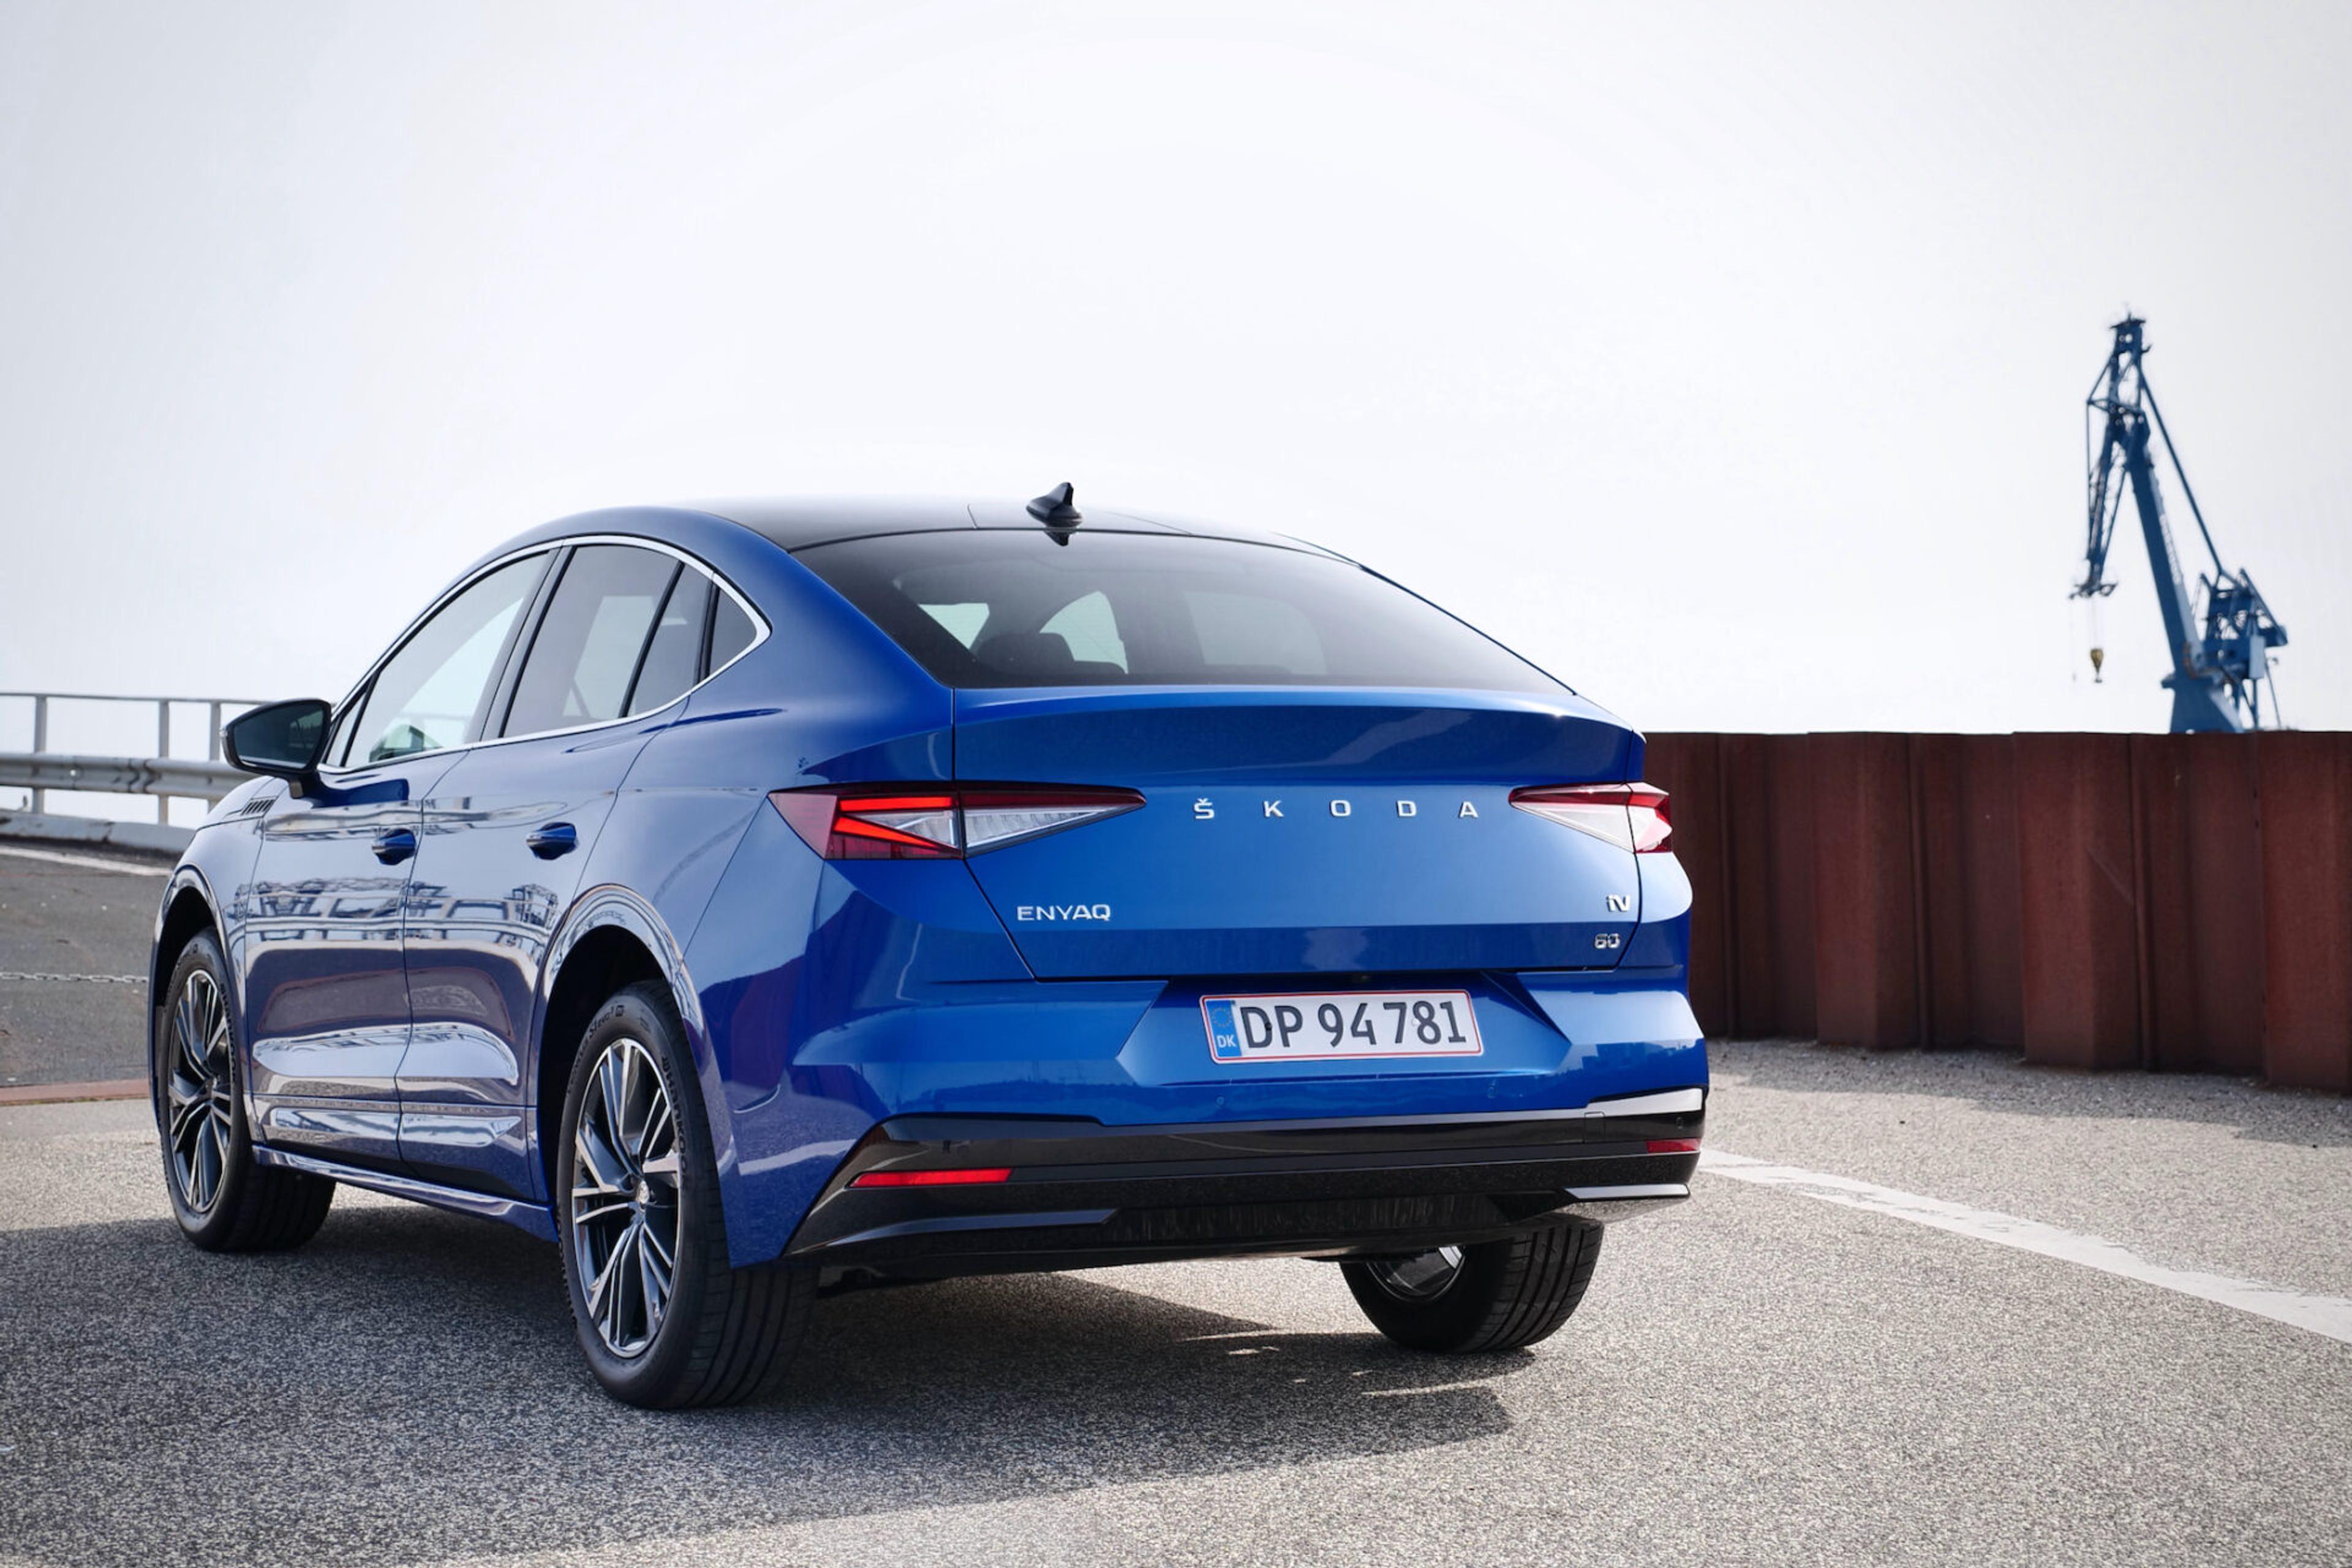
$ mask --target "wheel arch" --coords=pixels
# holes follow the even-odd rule
[[[197,934],[210,932],[220,945],[225,962],[228,953],[228,938],[210,888],[200,870],[184,864],[175,869],[159,903],[155,934],[151,945],[149,999],[151,1015],[163,1004],[163,987],[186,944]]]
[[[656,911],[642,898],[620,885],[593,888],[576,901],[552,942],[544,966],[535,1038],[531,1130],[538,1169],[553,1200],[553,1164],[566,1087],[586,1026],[604,1000],[626,985],[652,980],[666,988],[687,1036],[716,1153],[724,1171],[730,1163],[732,1140],[699,1001],[675,939]]]
[[[234,963],[230,961],[227,933],[208,882],[197,868],[184,863],[174,869],[159,901],[154,937],[150,946],[149,1004],[144,1016],[143,1056],[147,1064],[151,1105],[161,1117],[156,1056],[160,1013],[166,1004],[165,988],[185,946],[199,934],[213,934],[228,969],[230,1018],[233,1022],[233,1050],[244,1050],[242,1025],[244,1011]]]

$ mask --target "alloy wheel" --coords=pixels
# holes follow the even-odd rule
[[[587,1314],[607,1351],[625,1359],[640,1354],[655,1341],[672,1298],[677,1266],[680,1171],[675,1112],[660,1072],[646,1045],[625,1036],[609,1043],[592,1069],[574,1135],[574,1166],[570,1194],[570,1247]]]
[[[1402,1300],[1423,1301],[1436,1298],[1451,1287],[1460,1273],[1464,1249],[1450,1245],[1407,1259],[1375,1261],[1369,1265],[1370,1275],[1383,1291]]]
[[[183,1203],[195,1214],[208,1214],[217,1202],[232,1142],[234,1092],[231,1068],[231,1033],[227,1011],[215,979],[202,968],[190,973],[173,1008],[172,1054],[166,1080],[167,1129],[172,1171]]]

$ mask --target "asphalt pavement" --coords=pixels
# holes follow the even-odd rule
[[[1786,1043],[1717,1047],[1709,1149],[1758,1163],[1704,1171],[1679,1212],[1612,1228],[1585,1306],[1556,1337],[1528,1352],[1447,1362],[1402,1352],[1368,1331],[1335,1268],[1305,1261],[1200,1263],[948,1283],[830,1298],[783,1395],[759,1408],[659,1415],[617,1406],[594,1388],[572,1346],[553,1249],[503,1228],[344,1189],[319,1237],[283,1258],[213,1258],[173,1234],[152,1131],[137,1102],[0,1108],[0,1562],[14,1563],[2352,1563],[2352,1102],[2211,1079],[2056,1074],[1990,1052],[1873,1054]],[[95,1077],[122,1068],[64,1020],[41,1026],[57,1061]],[[37,1016],[0,980],[0,1020]],[[2277,1300],[2315,1328],[2263,1315]]]
[[[140,1077],[144,1070],[145,967],[169,861],[158,858],[79,847],[0,843],[0,1093],[29,1086]]]

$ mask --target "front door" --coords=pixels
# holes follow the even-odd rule
[[[358,771],[331,788],[279,797],[261,822],[260,848],[243,909],[245,981],[257,1123],[263,1142],[369,1165],[397,1165],[395,1077],[411,1028],[401,942],[404,899],[416,842],[417,794],[432,784],[456,758],[440,756]]]
[[[241,951],[256,1125],[264,1142],[366,1167],[399,1166],[397,1075],[412,1030],[403,942],[405,898],[421,837],[422,803],[464,753],[455,749],[478,730],[498,670],[548,559],[541,554],[499,567],[462,588],[414,629],[341,713],[320,784],[280,795],[265,815],[255,868],[240,902]]]

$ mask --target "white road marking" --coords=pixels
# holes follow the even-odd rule
[[[2201,1299],[2347,1342],[2352,1342],[2352,1300],[2317,1294],[2198,1270],[2176,1268],[2151,1262],[2124,1246],[2039,1222],[1839,1176],[1708,1149],[1701,1154],[1701,1167],[1714,1174],[1880,1214],[2049,1257]]]
[[[11,845],[0,845],[0,855],[8,856],[86,868],[131,875],[163,877],[170,875],[170,868],[90,856],[23,847]]]
[[[79,973],[0,972],[0,982],[71,982],[98,984],[142,985],[148,984],[148,977],[140,975],[115,975]]]

